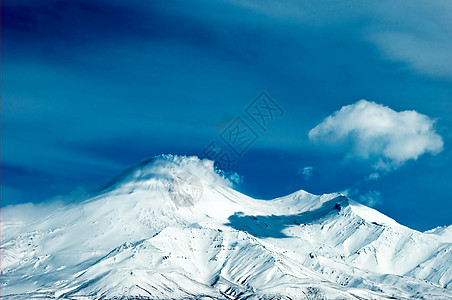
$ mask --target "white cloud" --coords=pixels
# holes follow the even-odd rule
[[[328,117],[309,132],[309,138],[314,141],[318,141],[343,148],[351,156],[367,159],[373,162],[373,167],[378,170],[389,170],[394,169],[411,159],[415,160],[425,153],[437,154],[443,150],[443,140],[435,131],[434,127],[435,121],[427,116],[414,111],[407,111],[397,112],[386,106],[363,100],[361,100],[354,104],[345,106]]]

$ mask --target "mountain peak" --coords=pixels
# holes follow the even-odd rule
[[[214,183],[218,185],[229,186],[233,185],[221,172],[215,169],[213,160],[201,159],[196,156],[183,156],[167,154],[163,154],[143,160],[139,163],[127,169],[117,176],[99,190],[103,192],[126,186],[136,187],[144,185],[148,186],[153,183],[157,184],[161,183],[165,184],[181,178],[185,178],[189,176],[204,183],[209,184]]]

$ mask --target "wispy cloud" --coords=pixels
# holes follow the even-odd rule
[[[395,6],[388,3],[383,2],[377,5],[376,9],[379,20],[370,25],[366,35],[372,43],[376,44],[383,53],[385,58],[404,63],[408,69],[414,70],[421,74],[427,75],[433,77],[439,77],[452,79],[452,59],[450,54],[452,51],[452,41],[450,37],[452,34],[452,18],[450,18],[452,11],[452,3],[449,1],[434,1],[417,0],[415,1],[404,1],[404,4]]]
[[[311,166],[307,166],[303,168],[298,171],[298,175],[299,174],[303,175],[305,180],[309,180],[311,178],[314,168]]]
[[[380,173],[376,172],[374,172],[370,174],[365,178],[367,181],[372,180],[378,180],[380,177]]]
[[[363,40],[376,46],[383,54],[383,58],[405,64],[406,69],[411,69],[428,76],[452,79],[452,61],[450,53],[452,52],[452,20],[450,16],[452,12],[452,3],[446,0],[438,1],[417,0],[409,1],[403,0],[396,3],[392,1],[379,1],[362,3],[359,7],[355,5],[350,5],[350,1],[319,1],[315,2],[297,1],[286,1],[282,2],[268,1],[257,1],[253,0],[241,1],[229,0],[250,9],[266,15],[270,18],[278,20],[289,20],[297,25],[312,26],[319,28],[331,26],[342,26],[346,23],[353,23],[357,33]]]
[[[435,121],[427,116],[414,111],[407,111],[397,112],[386,106],[364,100],[360,100],[354,104],[345,106],[326,118],[309,132],[309,139],[317,141],[343,149],[351,156],[366,159],[372,162],[374,169],[379,170],[389,170],[397,168],[408,160],[415,160],[425,153],[437,154],[443,150],[443,140],[436,132],[434,128]]]
[[[398,32],[384,32],[373,35],[372,38],[380,47],[386,57],[392,60],[405,62],[411,68],[419,72],[430,76],[452,78],[452,59],[450,54],[452,51],[452,44],[450,45],[441,41],[431,41],[428,37],[422,36],[417,36],[410,33]]]

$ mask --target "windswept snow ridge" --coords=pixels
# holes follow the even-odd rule
[[[452,246],[449,227],[423,233],[404,227],[385,215],[351,200],[340,194],[313,195],[303,191],[271,200],[256,200],[234,190],[231,183],[214,169],[213,162],[196,158],[165,155],[147,160],[121,174],[91,197],[78,204],[64,205],[47,214],[39,210],[39,217],[31,218],[26,214],[20,215],[21,206],[5,208],[2,213],[1,276],[1,299],[452,299]],[[20,212],[13,217],[9,211]]]

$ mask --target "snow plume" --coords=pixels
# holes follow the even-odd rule
[[[381,204],[381,193],[377,191],[372,190],[364,194],[359,196],[359,202],[360,202],[370,207],[372,207],[378,204]]]
[[[443,150],[443,139],[434,130],[435,120],[413,110],[397,112],[386,106],[364,100],[360,100],[354,104],[345,106],[326,118],[309,132],[310,140],[317,141],[336,146],[344,147],[350,156],[368,159],[373,162],[374,169],[389,171],[397,168],[409,160],[415,160],[425,153],[437,154]]]
[[[360,193],[360,191],[356,188],[350,188],[339,192],[342,194],[347,197],[367,206],[372,207],[382,204],[382,200],[381,193],[378,191],[374,190],[370,190],[365,193]]]
[[[213,161],[206,159],[200,159],[194,156],[160,155],[142,161],[138,164],[126,170],[122,173],[114,178],[107,186],[101,189],[110,189],[120,185],[134,185],[140,182],[149,183],[152,181],[167,182],[171,182],[181,174],[189,174],[206,183],[214,183],[226,186],[232,187],[233,183],[232,178],[229,178],[231,174],[225,174],[219,170],[215,169]]]

